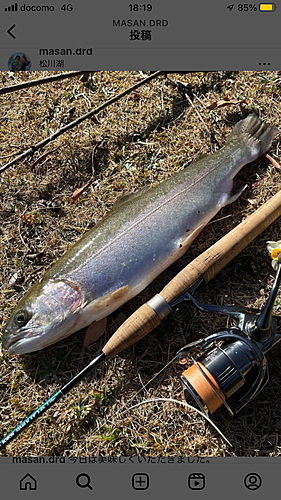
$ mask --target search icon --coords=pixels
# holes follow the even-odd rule
[[[81,473],[77,475],[76,479],[76,483],[78,487],[83,488],[88,488],[91,490],[93,490],[93,488],[90,483],[91,481],[91,479],[89,475],[85,473]],[[82,482],[81,480],[82,478]]]

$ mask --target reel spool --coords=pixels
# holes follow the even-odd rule
[[[271,314],[281,279],[281,253],[278,259],[278,268],[274,283],[266,305],[262,311],[232,306],[216,306],[203,304],[196,300],[189,291],[182,297],[191,300],[198,308],[210,312],[217,312],[234,316],[238,321],[238,325],[191,343],[182,348],[176,355],[181,363],[189,357],[193,361],[192,365],[183,372],[180,378],[182,383],[183,393],[187,402],[191,396],[204,414],[211,415],[223,404],[233,416],[253,399],[267,383],[269,378],[267,361],[265,355],[268,350],[281,339],[281,335],[277,333],[277,319]],[[198,349],[201,353],[198,356]]]
[[[223,404],[233,416],[246,404],[255,397],[268,380],[268,372],[267,361],[261,350],[254,343],[243,337],[240,333],[234,334],[233,330],[229,329],[223,332],[209,336],[201,347],[205,352],[196,360],[189,354],[193,361],[193,365],[183,372],[181,379],[185,399],[188,400],[190,394],[204,414],[212,414]]]

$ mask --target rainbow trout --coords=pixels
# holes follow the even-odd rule
[[[140,292],[165,269],[184,254],[197,235],[221,208],[237,199],[246,186],[236,183],[233,178],[244,165],[257,159],[268,150],[277,131],[274,127],[266,125],[256,116],[252,114],[245,119],[238,122],[224,145],[220,150],[189,165],[178,173],[154,187],[137,193],[120,201],[109,214],[70,248],[48,271],[40,282],[34,284],[18,304],[4,329],[3,344],[10,354],[20,354],[40,350],[66,337],[84,327],[104,318]]]

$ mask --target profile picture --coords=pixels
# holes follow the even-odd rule
[[[26,71],[30,70],[31,66],[31,62],[30,58],[24,53],[18,52],[16,53],[15,53],[11,56],[10,57],[8,61],[8,66],[9,70],[16,72],[19,71]]]

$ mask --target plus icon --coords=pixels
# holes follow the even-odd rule
[[[137,473],[132,476],[132,485],[133,489],[138,490],[144,490],[148,489],[149,485],[149,476],[145,473]]]

